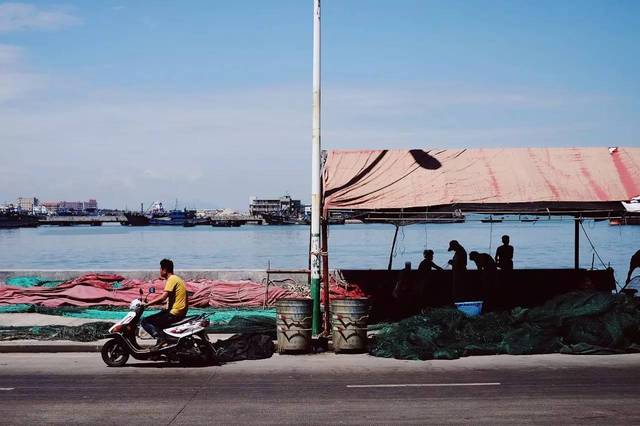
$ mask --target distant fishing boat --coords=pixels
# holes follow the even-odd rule
[[[38,217],[30,214],[11,209],[6,211],[0,212],[0,229],[18,228],[31,227],[35,227],[39,226],[39,221]]]
[[[261,215],[266,224],[271,225],[306,225],[310,224],[310,220],[305,217],[298,217],[290,215],[285,212],[278,213],[262,213]]]
[[[124,215],[127,221],[124,221],[120,224],[127,226],[149,226],[149,217],[143,213],[137,212],[125,212]]]
[[[613,218],[609,219],[609,225],[613,226],[628,225],[640,225],[640,214],[628,214],[618,218]]]
[[[418,213],[407,213],[399,218],[387,217],[381,214],[373,214],[360,217],[363,223],[392,223],[401,222],[405,224],[415,223],[432,224],[443,224],[464,223],[466,220],[466,216],[459,210],[452,212],[440,212]]]
[[[529,223],[533,222],[537,222],[539,219],[539,217],[520,216],[519,219],[522,222]]]
[[[152,216],[149,220],[149,224],[153,226],[195,226],[195,211],[191,211],[184,209],[186,210],[172,210],[161,216]]]
[[[439,214],[435,216],[431,215],[428,219],[425,220],[425,223],[434,224],[442,224],[461,223],[465,223],[466,219],[465,215],[459,210],[457,210],[452,213],[445,213]]]
[[[626,202],[622,202],[623,207],[625,208],[627,212],[634,213],[639,213],[640,215],[640,196],[639,196],[632,198],[628,203]]]
[[[503,222],[503,219],[501,218],[495,218],[491,216],[481,219],[482,224],[483,223],[499,223]]]
[[[121,223],[124,225],[133,226],[176,226],[191,227],[200,224],[196,218],[196,212],[192,210],[180,210],[176,209],[168,211],[165,210],[162,203],[155,201],[147,212],[143,212],[141,207],[141,212],[125,212],[126,222]]]

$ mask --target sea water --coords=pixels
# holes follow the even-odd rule
[[[308,266],[309,226],[270,226],[248,225],[237,228],[219,228],[199,226],[193,228],[171,227],[128,227],[117,225],[105,225],[101,227],[62,227],[46,226],[30,229],[0,230],[0,269],[90,269],[94,270],[135,269],[156,269],[161,258],[172,258],[179,269],[265,269],[269,263],[272,268],[304,268]],[[515,249],[514,268],[572,268],[574,264],[574,225],[571,219],[550,217],[529,223],[506,219],[501,223],[488,224],[473,220],[457,224],[415,224],[401,227],[392,256],[394,268],[401,268],[405,261],[411,261],[415,269],[425,248],[434,250],[436,263],[445,267],[452,254],[447,252],[448,241],[457,239],[469,252],[473,250],[494,254],[503,234],[508,234]],[[395,227],[388,224],[355,224],[329,226],[329,268],[387,269]],[[640,248],[640,226],[611,226],[606,222],[585,221],[580,231],[580,267],[601,269],[609,265],[614,268],[617,280],[622,284],[626,276],[631,255]]]

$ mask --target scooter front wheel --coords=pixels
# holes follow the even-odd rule
[[[102,358],[105,363],[106,364],[111,367],[120,367],[124,365],[127,361],[129,357],[129,354],[127,349],[123,342],[119,339],[114,338],[106,342],[103,346],[101,352]]]

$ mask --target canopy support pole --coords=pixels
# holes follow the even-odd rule
[[[579,268],[580,258],[579,254],[580,234],[579,235],[581,219],[577,215],[574,220],[574,269],[578,270]]]
[[[392,244],[390,253],[388,266],[388,270],[391,271],[392,267],[393,258],[393,254],[395,247],[398,233],[399,229],[399,225],[395,223],[395,231]]]
[[[322,275],[324,298],[323,296],[324,313],[323,335],[328,337],[330,328],[330,317],[329,280],[328,247],[328,218],[325,218],[322,222]]]
[[[314,0],[313,17],[313,86],[312,135],[312,187],[311,202],[312,206],[311,223],[311,247],[310,251],[311,275],[311,283],[310,287],[312,303],[312,333],[315,337],[319,333],[321,324],[320,301],[320,283],[321,263],[320,230],[321,188],[321,167],[320,163],[321,151],[321,110],[320,47],[321,36],[320,17],[320,0]]]

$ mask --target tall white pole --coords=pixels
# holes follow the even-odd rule
[[[314,0],[313,21],[313,105],[312,132],[312,201],[311,230],[311,294],[313,302],[313,310],[312,331],[313,335],[318,335],[320,326],[320,279],[321,259],[320,236],[321,182],[320,184],[321,172],[320,167],[321,145],[321,83],[320,74],[321,68],[320,64],[321,54],[321,13],[320,0]]]

